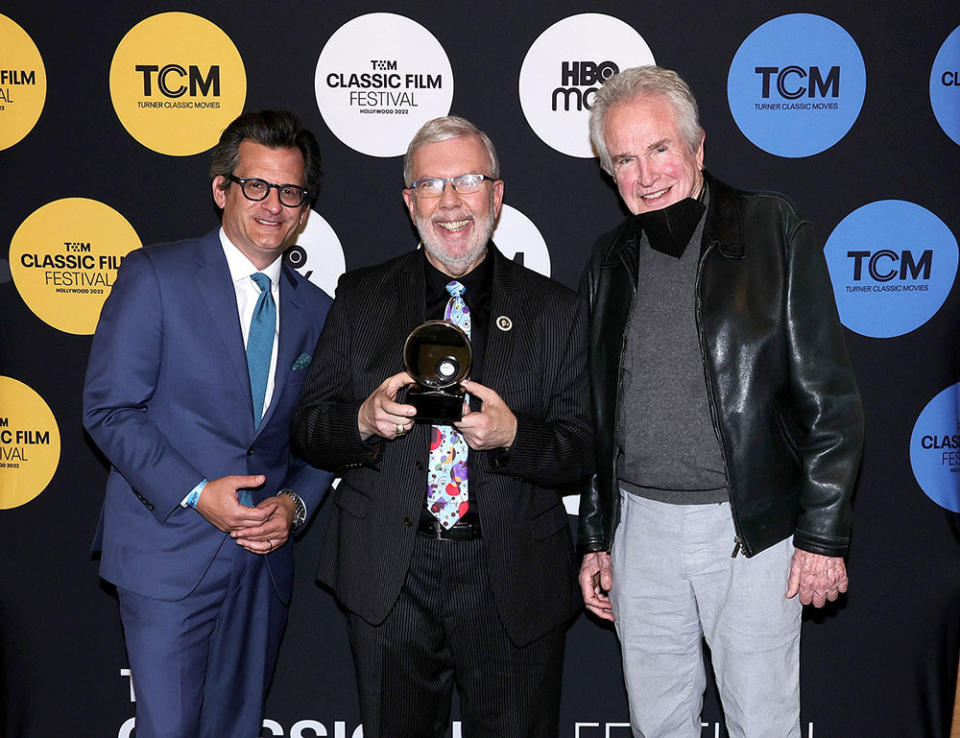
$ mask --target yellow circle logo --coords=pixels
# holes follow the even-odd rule
[[[53,413],[42,397],[26,384],[5,376],[0,376],[0,509],[9,509],[23,505],[38,496],[48,485],[57,469],[60,457],[61,443],[59,428]]]
[[[0,14],[0,151],[13,146],[25,137],[33,128],[40,116],[45,102],[47,82],[44,64],[36,46],[28,34],[16,23],[5,15]]]
[[[208,150],[216,144],[224,128],[243,111],[246,93],[246,78],[243,62],[233,42],[219,27],[197,15],[181,12],[166,12],[147,18],[132,28],[121,41],[113,57],[110,72],[110,92],[115,111],[126,130],[142,145],[159,153],[175,156],[189,156]]]
[[[51,202],[34,211],[14,233],[9,252],[10,269],[16,286],[25,303],[45,323],[67,333],[89,335],[95,331],[101,309],[114,283],[117,270],[126,254],[142,245],[137,234],[127,220],[112,208],[100,202],[84,198],[68,198]]]

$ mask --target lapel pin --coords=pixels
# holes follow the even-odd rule
[[[502,331],[509,331],[513,328],[512,320],[508,317],[504,315],[500,315],[496,320],[496,324],[498,328]]]

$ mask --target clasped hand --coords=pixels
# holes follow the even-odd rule
[[[238,492],[243,489],[252,489],[262,486],[266,481],[264,475],[229,475],[208,482],[204,487],[195,509],[209,522],[220,530],[229,533],[236,543],[252,553],[266,554],[284,545],[289,537],[295,511],[295,504],[289,496],[272,496],[262,501],[255,507],[248,507],[238,503]]]

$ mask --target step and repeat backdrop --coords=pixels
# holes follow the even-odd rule
[[[207,173],[209,150],[226,124],[243,110],[287,107],[318,135],[324,158],[323,187],[306,228],[284,258],[331,294],[342,271],[379,262],[417,246],[402,200],[402,152],[423,121],[449,112],[466,116],[488,132],[499,149],[507,190],[495,241],[510,257],[573,287],[595,238],[625,215],[590,148],[585,126],[595,91],[617,70],[649,62],[676,69],[690,82],[701,103],[708,169],[733,185],[783,191],[796,201],[822,234],[835,295],[864,398],[868,425],[849,561],[852,588],[839,604],[805,617],[802,654],[803,736],[946,736],[954,692],[960,637],[960,293],[957,282],[960,225],[960,6],[953,0],[914,2],[573,3],[565,0],[473,6],[352,1],[66,3],[8,0],[0,10],[0,658],[0,736],[134,737],[134,698],[113,591],[99,579],[89,551],[108,467],[80,426],[80,392],[92,334],[125,254],[150,244],[205,233],[217,225]],[[278,670],[266,708],[263,736],[358,738],[362,735],[344,615],[312,578],[326,512],[323,508],[297,544],[298,578]],[[573,738],[625,738],[630,732],[614,631],[584,616],[569,629],[560,734]],[[726,735],[713,686],[704,706],[703,737]],[[572,527],[578,500],[567,498]],[[455,712],[449,735],[461,735]]]

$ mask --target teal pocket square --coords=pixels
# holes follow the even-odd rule
[[[293,371],[303,370],[309,367],[311,363],[312,359],[311,354],[303,353],[297,358],[292,367]]]

